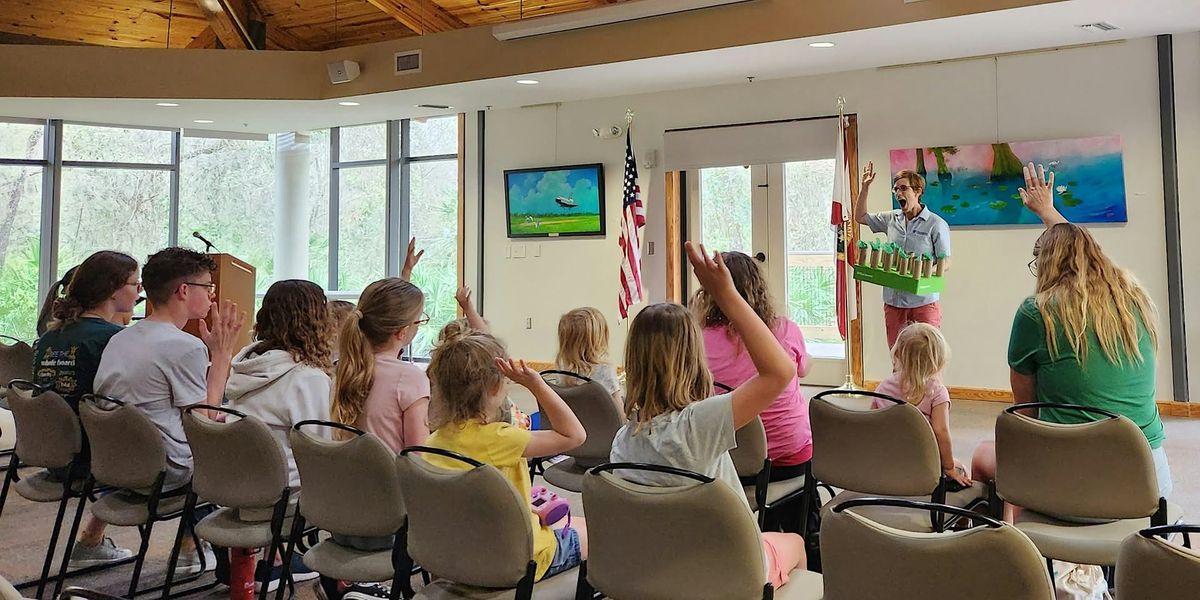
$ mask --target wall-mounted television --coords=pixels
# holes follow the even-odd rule
[[[593,164],[508,170],[504,172],[505,198],[508,217],[508,234],[509,238],[577,236],[605,236],[605,205],[603,164]]]

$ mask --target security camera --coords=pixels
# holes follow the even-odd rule
[[[603,139],[608,139],[620,136],[622,132],[622,128],[615,125],[605,127],[603,128],[593,128],[592,132],[595,137]]]

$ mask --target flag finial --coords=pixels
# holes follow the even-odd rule
[[[630,125],[634,119],[634,112],[631,108],[627,108],[625,116],[625,122]]]

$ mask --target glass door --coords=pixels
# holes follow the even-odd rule
[[[834,176],[834,157],[824,159],[765,165],[720,167],[700,169],[688,181],[688,207],[689,239],[699,239],[709,250],[740,251],[755,257],[763,264],[778,310],[800,326],[813,359],[809,374],[803,380],[804,385],[835,386],[843,382],[846,371],[844,346],[837,328],[834,233],[829,223]],[[699,286],[692,276],[689,289],[693,291]]]

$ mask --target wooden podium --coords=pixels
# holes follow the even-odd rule
[[[216,264],[216,268],[213,272],[215,302],[219,303],[228,300],[237,304],[239,312],[246,311],[247,318],[238,336],[235,347],[235,352],[249,344],[253,334],[256,280],[256,270],[254,266],[229,254],[221,253],[208,254]],[[188,321],[183,331],[199,336],[199,319]],[[152,307],[147,302],[146,315],[152,314]]]

